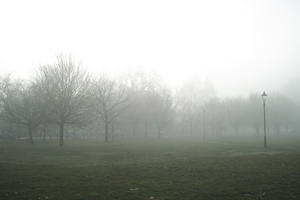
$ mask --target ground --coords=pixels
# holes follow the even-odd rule
[[[199,139],[168,139],[134,142],[123,141],[110,144],[94,141],[66,141],[66,146],[62,148],[53,143],[28,145],[24,142],[14,142],[0,141],[0,199],[48,200],[110,200],[115,199],[133,200],[137,199],[146,200],[186,200],[207,199],[238,200],[287,199],[300,199],[300,138],[294,138],[279,138],[271,140],[267,149],[262,148],[262,142],[257,138],[229,138],[220,140],[209,140],[204,143]]]

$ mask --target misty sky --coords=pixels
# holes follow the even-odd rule
[[[300,52],[300,1],[294,0],[240,0],[174,1],[155,0],[147,1],[125,1],[53,0],[49,1],[35,0],[20,1],[4,0],[0,2],[0,75],[10,73],[18,77],[29,77],[39,64],[55,62],[55,56],[61,53],[72,54],[95,74],[104,69],[111,72],[126,71],[130,68],[137,68],[141,67],[153,69],[163,76],[169,85],[178,85],[183,80],[189,77],[198,77],[204,80],[208,79],[213,82],[219,95],[244,95],[250,92],[256,92],[278,90],[284,86],[291,79],[300,78]]]

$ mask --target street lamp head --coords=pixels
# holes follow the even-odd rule
[[[264,91],[261,96],[262,96],[263,101],[266,101],[267,95],[265,91]]]

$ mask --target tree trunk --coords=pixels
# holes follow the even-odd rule
[[[161,132],[161,130],[159,126],[158,129],[158,138],[161,138],[162,137]]]
[[[111,126],[111,138],[113,142],[115,138],[114,131],[114,124],[112,121]]]
[[[32,128],[29,124],[28,129],[29,139],[29,143],[32,144],[33,144],[33,139]]]
[[[44,124],[43,131],[43,143],[47,142],[46,141],[46,126]]]
[[[193,120],[190,120],[189,126],[190,132],[190,136],[193,136]]]
[[[260,130],[258,126],[255,127],[256,132],[256,136],[259,136],[260,134]]]
[[[60,123],[59,126],[59,145],[62,146],[64,145],[64,123]]]
[[[222,138],[224,134],[224,127],[220,127],[220,132],[219,134]]]
[[[205,115],[203,115],[203,126],[202,124],[203,128],[202,126],[202,132],[203,142],[205,142],[206,138],[206,129],[205,124],[206,126],[205,121]]]
[[[276,136],[280,136],[281,130],[280,125],[276,126]]]
[[[145,129],[144,132],[145,130],[144,135],[146,138],[148,135],[148,122],[146,119],[145,122],[144,127]]]
[[[42,133],[43,132],[39,131],[39,140],[41,143],[42,139]]]
[[[131,128],[132,130],[132,136],[135,137],[136,133],[136,125],[137,124],[133,123]]]
[[[234,126],[235,134],[237,137],[239,134],[239,126],[237,125]]]
[[[105,120],[105,143],[108,143],[109,141],[108,135],[108,131],[109,125],[107,120]]]
[[[206,127],[203,127],[202,134],[202,141],[205,142],[206,138],[206,132],[204,131],[206,131],[205,128]]]

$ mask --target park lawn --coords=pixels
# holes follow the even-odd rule
[[[232,200],[237,199],[241,200],[266,199],[300,199],[300,151],[299,138],[286,139],[282,138],[272,141],[268,149],[261,148],[261,142],[256,139],[233,139],[228,138],[223,140],[210,140],[203,144],[199,139],[189,140],[182,140],[168,139],[134,142],[117,142],[110,144],[94,141],[85,141],[81,142],[67,141],[66,146],[62,148],[53,143],[29,145],[23,142],[0,142],[0,199],[49,200],[102,200],[118,199],[131,200],[138,199],[177,200],[213,199]]]

